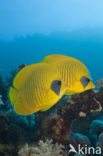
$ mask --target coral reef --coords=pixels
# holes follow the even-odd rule
[[[75,144],[75,146],[79,144],[82,145],[83,148],[85,145],[90,146],[91,144],[91,143],[88,137],[85,135],[78,133],[74,133],[72,132],[70,136],[70,141],[71,139],[74,146]]]
[[[101,79],[96,81],[95,84],[96,82],[96,87],[99,88],[103,88],[103,78],[101,78]]]
[[[0,152],[1,152],[5,155],[7,154],[11,156],[16,156],[20,146],[21,146],[27,142],[29,143],[34,141],[34,140],[32,136],[36,129],[35,128],[35,116],[34,114],[29,116],[21,116],[17,114],[11,109],[9,111],[3,112],[0,113]]]
[[[35,114],[26,116],[21,116],[15,113],[9,102],[7,94],[8,92],[8,87],[12,86],[12,81],[16,73],[20,70],[26,65],[21,64],[18,69],[13,71],[5,84],[0,75],[0,94],[2,97],[0,95],[0,156],[15,156],[32,155],[32,156],[36,155],[40,155],[42,152],[41,156],[46,156],[47,153],[49,153],[48,156],[59,156],[59,155],[63,156],[67,155],[70,148],[68,144],[72,144],[76,150],[79,143],[82,147],[86,145],[95,147],[99,146],[103,149],[103,109],[102,111],[103,105],[103,90],[102,79],[97,82],[100,88],[95,91],[91,90],[87,91],[83,93],[70,96],[65,96],[54,106],[49,110],[45,112],[39,112]],[[73,156],[78,154],[72,153]]]
[[[66,145],[67,144],[69,143],[70,130],[73,127],[75,133],[76,128],[80,129],[81,131],[82,127],[81,122],[80,125],[78,123],[72,126],[71,126],[73,122],[75,122],[76,119],[79,119],[83,121],[83,124],[87,116],[87,124],[84,126],[86,127],[84,131],[86,131],[87,127],[89,128],[90,123],[98,116],[101,114],[103,103],[103,92],[100,91],[100,92],[89,91],[84,93],[72,96],[72,101],[70,104],[70,98],[68,103],[68,97],[66,97],[63,99],[55,106],[50,110],[46,112],[36,114],[37,132],[36,137],[37,135],[37,139],[41,139],[39,138],[45,139],[45,136],[49,138],[52,138],[56,142],[58,142]],[[81,112],[85,114],[81,116]]]
[[[96,145],[96,143],[98,139],[99,133],[100,135],[103,131],[103,121],[99,120],[94,120],[90,125],[89,135],[93,144]]]
[[[61,144],[55,143],[57,144],[53,144],[53,140],[48,140],[47,138],[46,142],[42,142],[44,141],[40,140],[38,146],[28,146],[28,144],[27,144],[22,148],[21,148],[19,152],[18,151],[19,156],[66,156],[65,151],[64,153],[65,146],[64,146]]]

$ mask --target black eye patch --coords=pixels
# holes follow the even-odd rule
[[[54,80],[51,84],[51,89],[59,96],[62,83],[62,82],[58,80]]]
[[[90,79],[84,76],[84,78],[83,76],[80,80],[84,88],[86,88],[87,84],[88,85],[90,81]]]

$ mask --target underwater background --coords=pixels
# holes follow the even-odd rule
[[[28,65],[34,63],[41,61],[45,56],[52,54],[62,54],[77,58],[78,59],[82,61],[88,68],[90,72],[93,79],[96,80],[102,77],[102,71],[101,71],[103,64],[102,57],[103,59],[103,28],[93,28],[95,29],[87,28],[82,28],[82,29],[71,31],[73,32],[65,32],[67,31],[62,32],[58,32],[58,31],[51,33],[47,35],[38,33],[33,35],[28,35],[25,37],[17,37],[14,39],[10,41],[0,41],[0,61],[1,65],[3,68],[2,72],[4,79],[10,71],[10,70],[15,68],[19,65],[24,63]]]
[[[102,112],[103,104],[103,33],[103,0],[90,0],[72,0],[74,1],[66,0],[52,0],[54,1],[47,0],[34,0],[36,1],[31,0],[28,2],[27,0],[5,1],[1,0],[0,5],[0,156],[62,156],[73,155],[77,156],[78,154],[73,153],[67,154],[70,148],[69,145],[72,144],[75,148],[77,150],[78,143],[83,147],[87,146],[96,148],[98,146],[102,148],[102,153],[98,155],[103,156],[103,110]],[[70,56],[78,59],[84,63],[87,67],[94,82],[98,88],[98,90],[90,90],[82,93],[69,96],[65,96],[54,106],[49,110],[45,112],[39,112],[32,115],[24,116],[16,114],[11,105],[8,96],[8,92],[14,78],[18,71],[26,65],[40,62],[43,58],[50,54],[61,54]],[[90,153],[84,155],[97,155],[97,154]]]

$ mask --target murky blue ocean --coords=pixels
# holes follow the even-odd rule
[[[18,66],[18,65],[23,64],[30,64],[41,61],[44,57],[50,54],[63,54],[74,57],[82,61],[88,68],[91,74],[93,79],[96,80],[103,77],[102,69],[103,63],[102,58],[103,60],[103,29],[97,30],[99,29],[94,29],[84,28],[86,29],[82,29],[71,32],[55,32],[48,35],[38,34],[34,34],[33,36],[19,37],[15,38],[14,40],[8,41],[0,41],[0,64],[2,67],[2,74],[4,78],[9,74],[9,70],[10,71]]]

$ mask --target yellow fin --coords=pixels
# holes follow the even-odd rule
[[[16,101],[17,96],[16,98],[17,95],[17,92],[14,88],[10,87],[9,93],[9,97],[12,105],[14,105],[14,104]]]
[[[65,55],[53,54],[54,55],[49,55],[45,57],[42,61],[43,63],[47,62],[45,63],[53,63],[54,64],[68,59],[72,59],[73,58]]]

